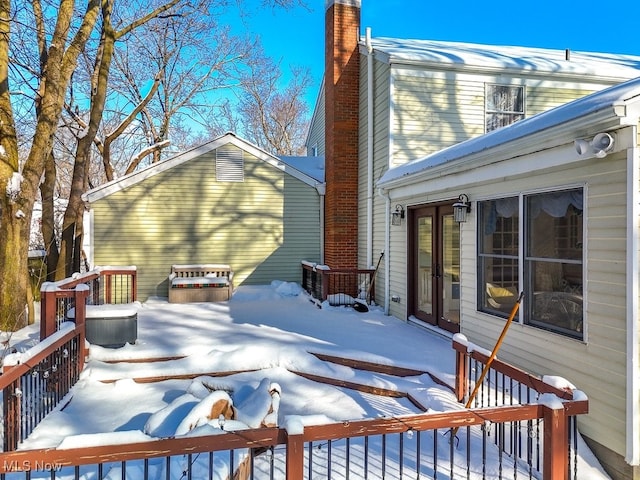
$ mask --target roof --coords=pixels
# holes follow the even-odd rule
[[[289,163],[264,151],[255,145],[238,137],[232,131],[200,146],[196,147],[140,170],[106,183],[86,192],[81,198],[90,203],[137,184],[157,174],[168,170],[227,144],[232,144],[305,183],[317,189],[324,180],[320,180]]]
[[[547,74],[552,73],[559,74],[597,77],[622,81],[640,76],[640,56],[606,53],[572,51],[513,46],[503,46],[414,39],[402,39],[379,37],[370,39],[376,58],[387,63],[425,66],[434,65],[441,69],[448,66],[459,69],[470,68],[474,70],[492,70],[506,73],[510,70],[519,72]],[[366,53],[366,46],[363,39],[361,43],[362,53]]]
[[[466,157],[516,141],[521,141],[526,137],[544,132],[553,132],[559,130],[562,126],[582,122],[587,118],[619,118],[623,124],[626,117],[629,125],[636,125],[640,114],[640,77],[597,92],[512,124],[508,126],[454,145],[425,157],[388,170],[377,183],[380,188],[388,188],[393,184],[403,181],[441,165],[461,160]]]
[[[279,156],[281,161],[313,178],[323,184],[325,180],[325,169],[324,171],[325,159],[323,156]]]

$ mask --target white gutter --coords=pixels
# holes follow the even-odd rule
[[[626,297],[627,339],[627,356],[626,425],[626,462],[635,466],[640,465],[640,438],[637,433],[640,429],[640,402],[637,395],[640,390],[639,350],[638,311],[639,280],[638,275],[638,249],[640,244],[637,233],[637,228],[640,211],[640,194],[637,187],[640,177],[638,170],[640,166],[640,152],[637,145],[638,127],[634,126],[632,130],[633,147],[627,150],[627,263],[626,267],[627,285]]]
[[[390,254],[390,225],[391,201],[388,193],[380,188],[379,193],[385,200],[385,223],[384,246],[384,270],[385,274],[384,293],[384,314],[389,316],[390,304],[390,260],[389,262]]]
[[[373,262],[373,170],[374,122],[373,109],[374,105],[373,96],[373,49],[371,41],[371,28],[367,26],[366,31],[367,63],[367,178],[366,176],[367,186],[366,217],[367,226],[366,239],[366,254],[367,262]]]

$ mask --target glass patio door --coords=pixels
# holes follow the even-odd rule
[[[459,293],[460,269],[460,225],[454,221],[451,204],[418,208],[412,211],[411,220],[411,251],[409,263],[412,315],[425,322],[452,332],[458,332],[460,319],[460,297]]]

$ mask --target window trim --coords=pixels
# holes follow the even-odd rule
[[[512,84],[493,82],[486,82],[484,90],[484,131],[487,133],[504,127],[526,118],[526,107],[527,103],[526,100],[527,90],[525,84]],[[501,87],[516,88],[522,90],[522,111],[501,110],[488,108],[488,101],[490,97],[489,92],[492,87]],[[494,114],[513,115],[518,115],[521,117],[507,125],[499,126],[492,129],[487,129],[487,122],[490,115],[496,115]]]
[[[518,252],[517,256],[518,272],[518,292],[525,291],[524,302],[527,302],[528,293],[530,297],[532,292],[526,292],[524,287],[529,288],[525,276],[526,267],[525,263],[533,258],[525,256],[527,245],[527,234],[526,197],[581,189],[583,197],[583,218],[587,219],[587,183],[581,183],[517,192],[506,192],[501,195],[478,199],[478,213],[482,202],[517,197],[518,201]],[[564,338],[583,342],[587,341],[586,288],[587,258],[587,222],[583,220],[581,233],[583,241],[581,260],[570,260],[569,263],[580,265],[583,289],[581,294],[582,308],[582,330],[573,334],[567,330],[547,326],[542,322],[532,322],[527,319],[529,308],[520,309],[514,321],[522,325],[546,332],[560,335]],[[488,256],[480,251],[484,241],[479,237],[483,231],[482,217],[479,213],[476,217],[476,261],[477,289],[476,308],[477,312],[500,318],[509,318],[505,313],[484,306],[484,290],[487,280],[482,269],[483,262],[480,258]],[[545,258],[545,261],[554,261],[567,263],[562,259],[553,259]],[[502,255],[493,255],[493,257],[507,258]]]

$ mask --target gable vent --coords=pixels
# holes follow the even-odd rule
[[[235,147],[225,148],[224,147],[216,150],[216,180],[223,182],[244,182],[244,165],[243,150]]]

